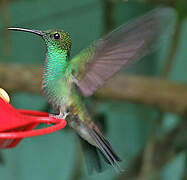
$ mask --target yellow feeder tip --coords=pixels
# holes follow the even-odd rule
[[[0,97],[8,103],[10,102],[10,98],[8,94],[4,89],[0,88]]]

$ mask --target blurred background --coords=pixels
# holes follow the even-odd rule
[[[186,119],[187,105],[187,78],[186,74],[187,64],[186,58],[187,36],[187,0],[81,0],[77,1],[71,0],[0,0],[0,6],[0,86],[6,90],[11,97],[11,104],[18,108],[46,111],[52,111],[42,94],[40,89],[42,65],[45,59],[46,48],[41,38],[28,33],[8,32],[6,27],[22,27],[43,30],[52,28],[63,29],[71,34],[73,40],[72,57],[82,49],[86,47],[93,41],[101,37],[116,27],[134,17],[142,15],[151,9],[160,6],[170,6],[176,9],[178,16],[177,25],[172,39],[168,39],[158,50],[118,75],[110,81],[92,97],[87,99],[88,106],[98,123],[102,126],[107,137],[113,145],[123,160],[121,166],[126,170],[122,173],[117,173],[109,166],[103,173],[88,175],[78,138],[68,127],[58,132],[44,136],[24,139],[15,149],[1,150],[0,180],[53,180],[81,180],[85,179],[98,180],[187,180],[187,123]]]

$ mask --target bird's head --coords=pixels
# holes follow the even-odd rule
[[[38,30],[34,30],[22,28],[8,28],[8,30],[21,31],[33,33],[42,37],[44,40],[48,48],[50,47],[59,50],[65,50],[70,51],[72,43],[72,41],[70,35],[62,30],[50,29],[51,30],[42,31]]]

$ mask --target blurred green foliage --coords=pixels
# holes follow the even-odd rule
[[[184,20],[186,18],[187,14],[186,7],[187,9],[187,1],[183,0],[179,0],[181,1],[177,1],[176,6],[176,8],[178,12],[180,20]]]
[[[123,160],[122,166],[126,171],[122,174],[117,174],[113,169],[109,168],[101,174],[94,174],[90,176],[87,173],[84,161],[78,159],[83,156],[82,155],[78,140],[75,134],[71,131],[67,130],[39,137],[25,139],[19,146],[14,149],[2,150],[4,164],[0,165],[0,180],[34,180],[38,179],[43,180],[54,180],[88,179],[93,180],[131,179],[139,172],[139,179],[145,176],[145,179],[178,180],[185,179],[187,170],[186,165],[186,158],[187,152],[185,148],[175,151],[177,145],[171,146],[172,158],[165,161],[165,163],[157,169],[149,167],[150,175],[141,174],[145,161],[138,161],[138,157],[146,150],[147,144],[151,142],[152,136],[163,139],[185,119],[180,117],[176,114],[162,113],[160,124],[160,112],[157,108],[128,102],[120,102],[109,100],[97,100],[91,99],[91,108],[94,109],[94,113],[104,115],[107,136]],[[4,29],[8,26],[23,27],[43,30],[51,28],[63,29],[69,32],[73,38],[72,56],[88,45],[94,40],[99,38],[105,33],[125,22],[131,18],[142,14],[154,6],[159,6],[162,4],[155,4],[155,1],[149,2],[141,0],[135,1],[83,0],[76,1],[70,0],[34,0],[30,1],[26,0],[13,1],[5,0],[0,2],[1,10],[1,18],[0,25],[1,29],[0,56],[2,62],[32,64],[38,64],[40,67],[45,58],[45,48],[44,44],[39,37],[30,34],[6,32]],[[169,78],[186,83],[186,66],[187,26],[186,19],[187,5],[186,0],[178,0],[174,4],[179,14],[182,25],[173,65],[170,71]],[[128,72],[137,74],[154,75],[160,76],[166,63],[168,52],[172,42],[168,40],[158,52],[148,56],[142,61],[130,68]],[[11,93],[12,104],[17,108],[22,108],[40,110],[46,110],[47,103],[43,96],[32,94],[25,92]],[[160,156],[157,161],[164,159]],[[162,154],[166,153],[161,148]],[[134,165],[138,166],[137,171]],[[158,145],[158,149],[162,147]]]

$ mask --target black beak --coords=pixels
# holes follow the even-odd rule
[[[23,28],[8,28],[8,30],[19,31],[29,32],[32,33],[36,34],[40,36],[42,36],[46,35],[46,33],[42,31],[36,30],[27,29]]]

